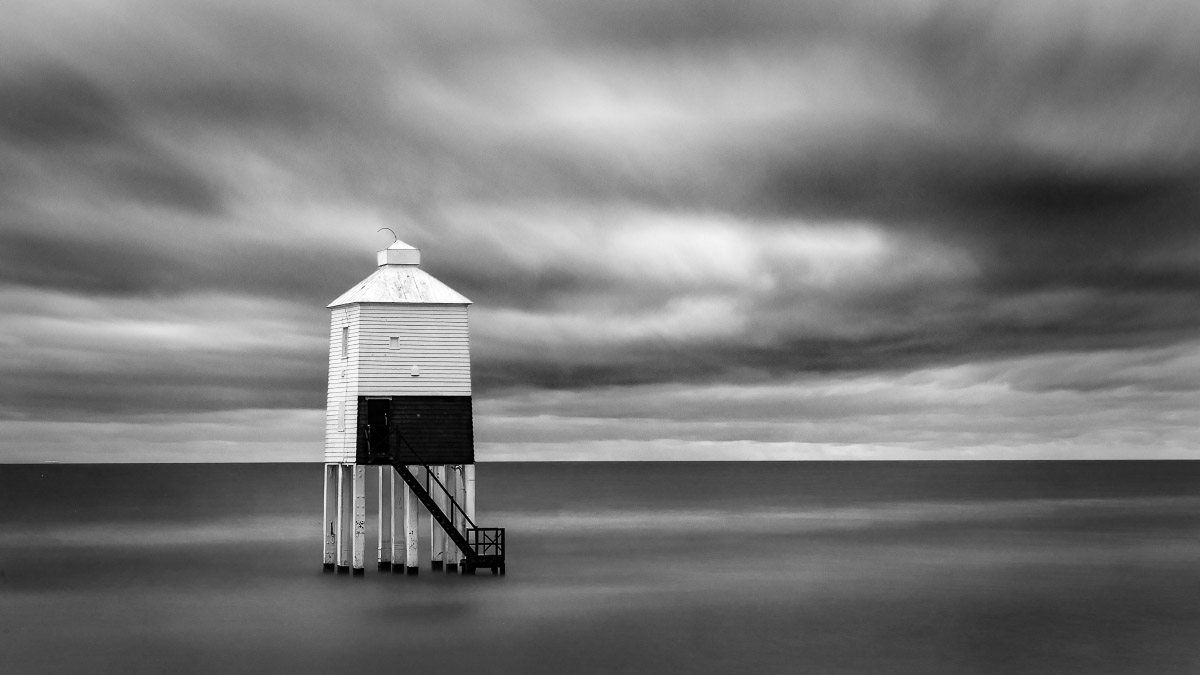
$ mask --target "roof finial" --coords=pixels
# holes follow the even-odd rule
[[[380,231],[386,230],[393,234],[394,240],[395,241],[399,241],[398,237],[394,231],[390,228],[386,227],[382,227],[377,230],[377,232],[382,232]]]

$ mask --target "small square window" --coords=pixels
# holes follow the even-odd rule
[[[389,339],[389,349],[395,350],[399,348],[399,336],[390,336]]]

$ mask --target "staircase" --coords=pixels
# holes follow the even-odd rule
[[[505,574],[505,532],[504,528],[480,528],[467,515],[465,511],[453,498],[447,489],[425,463],[418,462],[425,469],[426,483],[422,483],[405,465],[392,460],[391,464],[417,498],[463,554],[463,574],[474,574],[477,569],[490,568],[494,574]],[[439,489],[449,505],[449,515],[440,507],[432,493]],[[461,515],[465,531],[460,531],[454,524],[454,515]],[[396,432],[397,438],[407,446],[414,456],[420,457],[403,436]]]

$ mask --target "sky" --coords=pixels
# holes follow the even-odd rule
[[[329,2],[58,0],[52,3],[4,2],[0,32],[0,462],[322,461],[329,302],[375,270],[375,251],[399,238],[422,249],[422,268],[473,300],[470,311],[476,446],[478,460],[611,460],[1200,458],[1200,39],[1200,6],[1192,1],[1057,0],[571,1]]]

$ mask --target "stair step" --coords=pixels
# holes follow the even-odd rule
[[[494,564],[502,564],[503,556],[482,556],[477,553],[466,538],[453,524],[452,520],[447,516],[427,490],[405,465],[399,464],[392,465],[405,483],[411,488],[418,499],[426,508],[432,517],[442,528],[458,548],[464,555],[468,563],[477,567],[485,567]],[[447,494],[446,496],[456,509],[457,503]],[[497,558],[500,562],[492,561]]]

